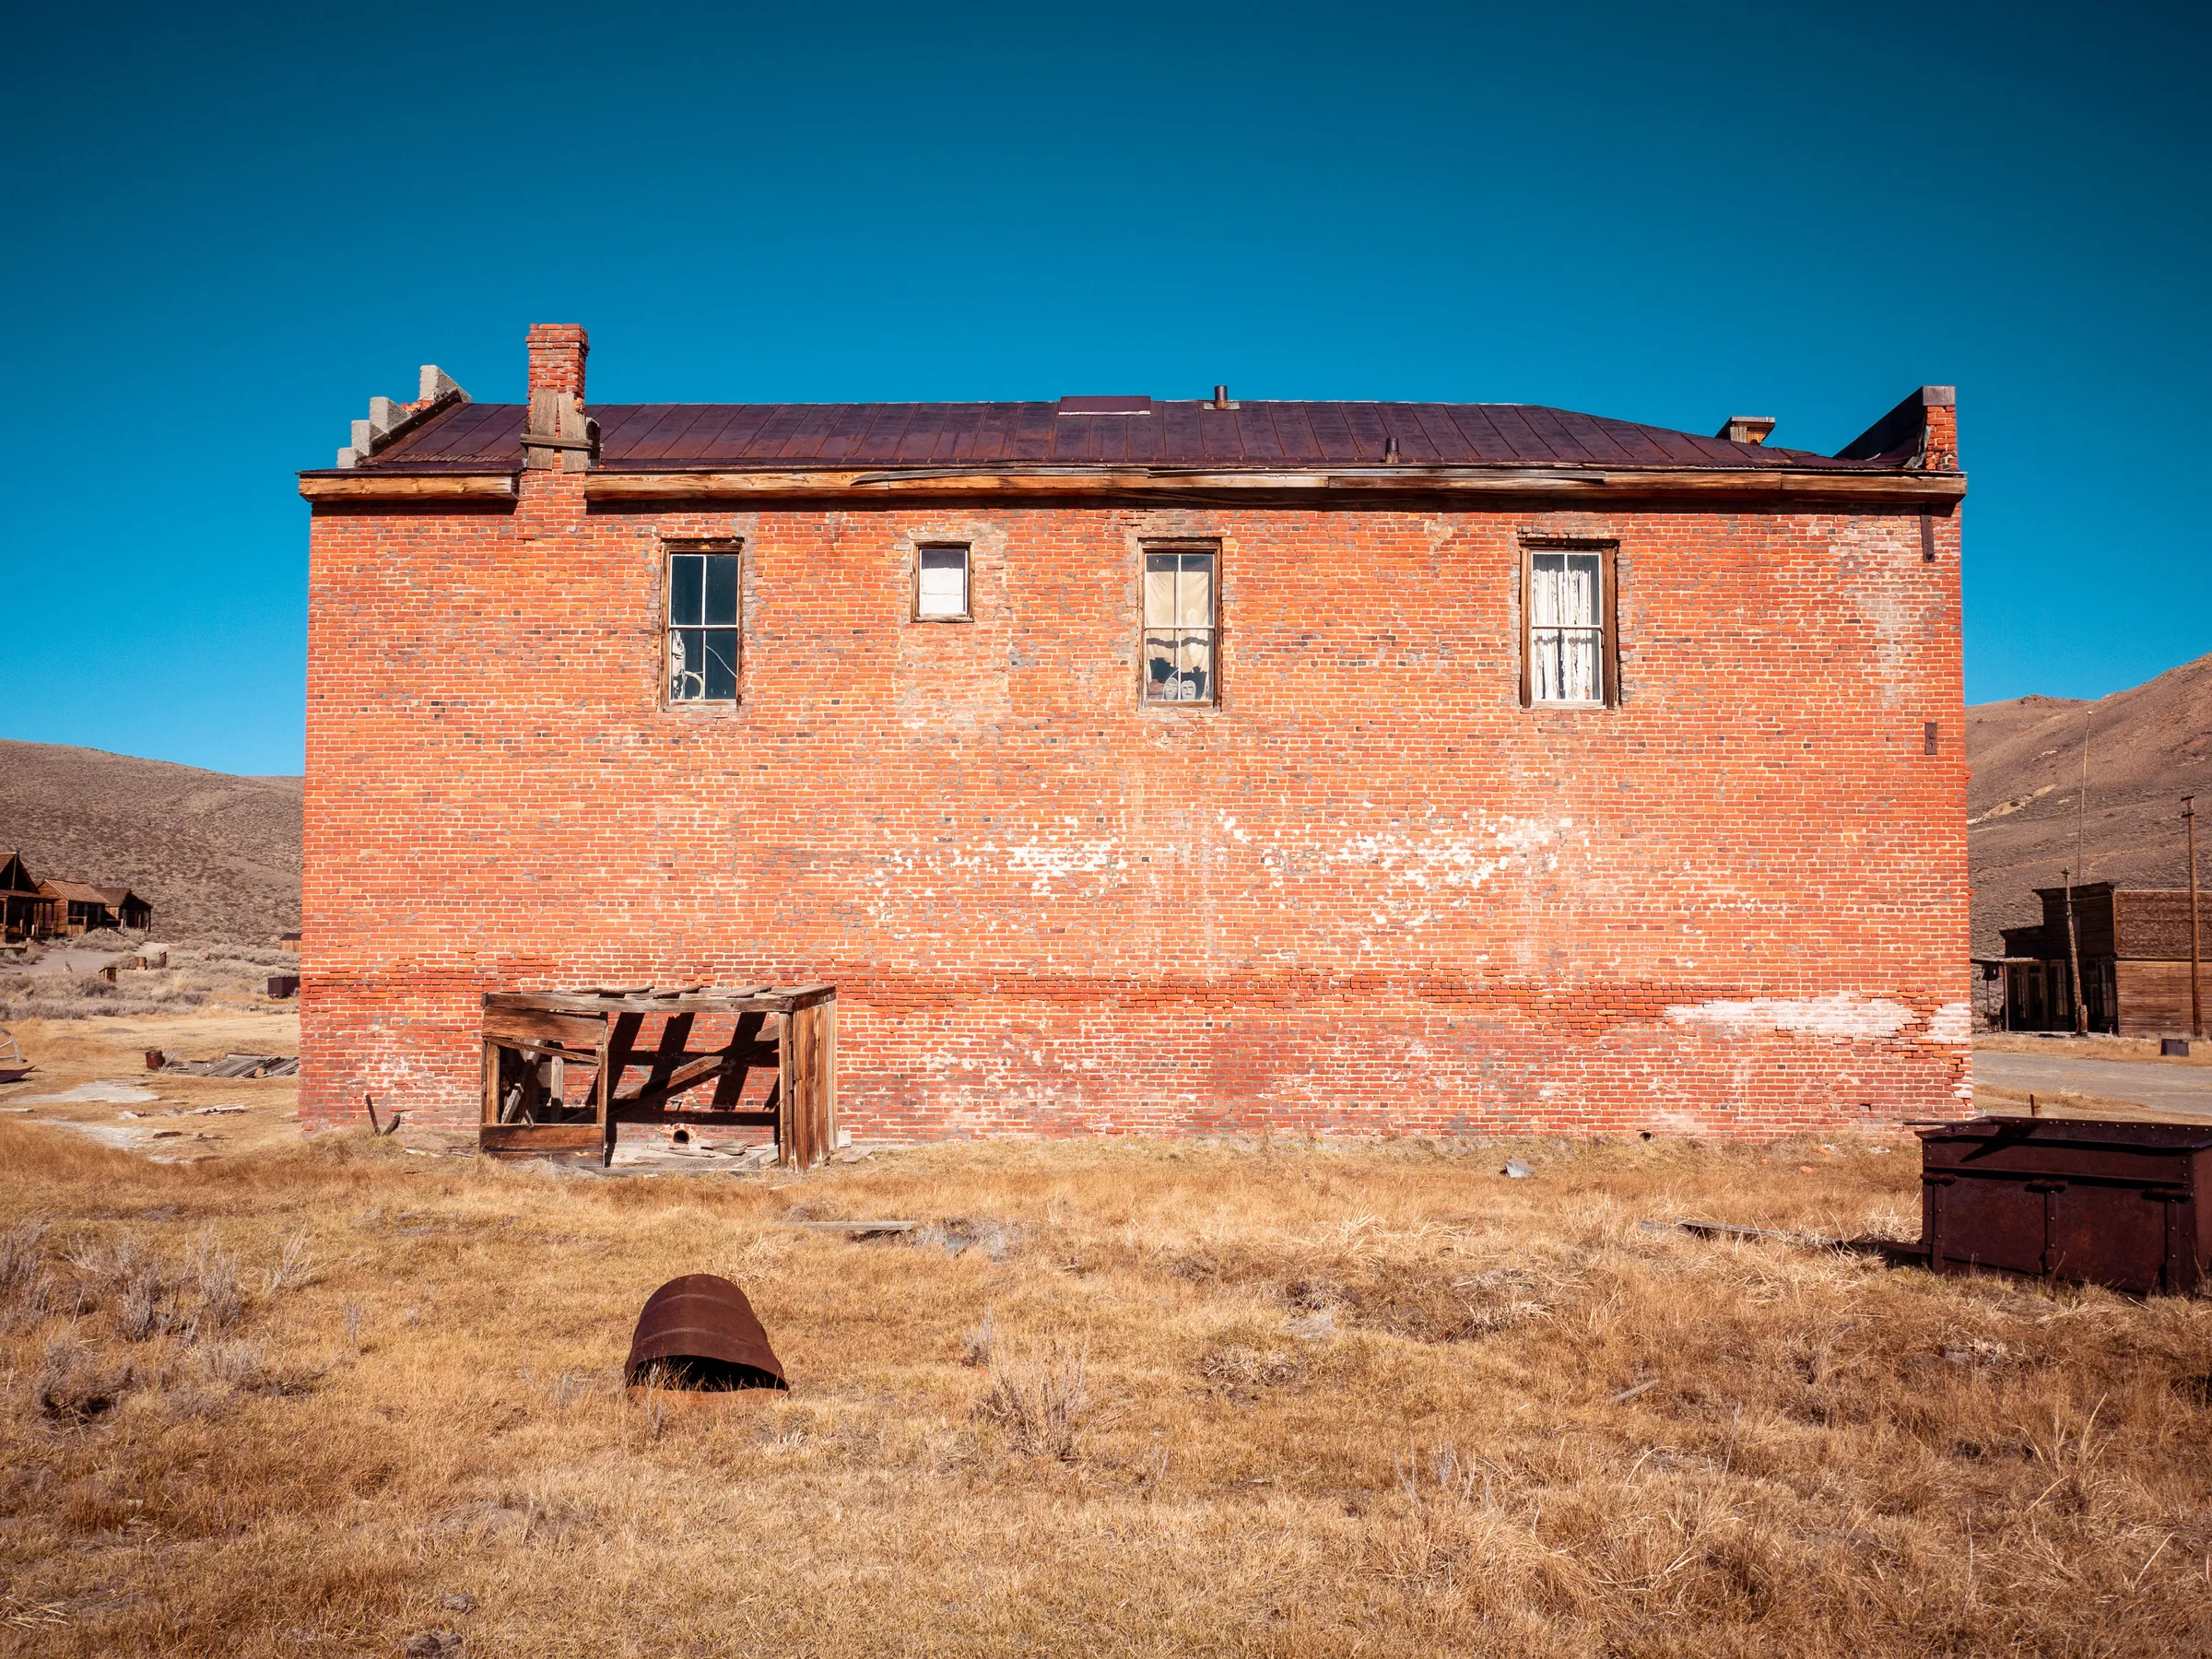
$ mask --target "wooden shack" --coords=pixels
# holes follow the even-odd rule
[[[805,1169],[823,1160],[835,1144],[835,986],[816,984],[794,987],[591,988],[570,991],[486,994],[483,1000],[483,1084],[479,1147],[491,1156],[594,1155],[610,1163],[621,1124],[695,1130],[744,1127],[771,1129],[780,1165]]]
[[[11,943],[49,935],[58,930],[58,906],[29,871],[18,852],[0,855],[0,939]]]
[[[2185,1036],[2191,1032],[2191,899],[2187,889],[2125,888],[2102,881],[2070,888],[2075,935],[2070,947],[2067,933],[2068,888],[2036,888],[2044,913],[2041,923],[2003,930],[2004,955],[1981,959],[1984,971],[2002,982],[2003,1024],[2011,1030],[2072,1030],[2076,1024],[2073,960],[2078,952],[2081,999],[2088,1030],[2134,1037]],[[2200,970],[2200,995],[2206,1007],[2212,1010],[2212,963]]]
[[[126,887],[100,888],[87,883],[65,880],[49,880],[40,883],[40,893],[53,901],[57,911],[52,931],[71,937],[100,929],[118,928],[145,932],[152,926],[152,906]]]

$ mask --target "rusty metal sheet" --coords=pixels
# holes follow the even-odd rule
[[[1382,433],[1396,434],[1405,461],[1439,465],[1681,466],[1882,472],[1897,470],[1895,456],[1844,459],[1683,432],[1539,406],[1241,400],[1234,410],[1216,410],[1203,399],[1168,401],[1134,397],[1066,397],[1056,403],[762,405],[593,405],[602,435],[601,470],[631,471],[841,468],[961,464],[971,460],[1058,465],[1128,462],[1149,465],[1262,468],[1373,465],[1382,460]],[[425,421],[355,469],[366,473],[480,472],[521,468],[524,405],[464,404]]]
[[[785,1373],[745,1294],[737,1286],[715,1275],[692,1274],[671,1280],[653,1292],[641,1313],[624,1371],[625,1382],[632,1387],[649,1383],[670,1390],[705,1392],[788,1388]]]

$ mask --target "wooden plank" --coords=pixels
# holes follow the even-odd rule
[[[717,1074],[731,1063],[732,1051],[724,1049],[696,1056],[669,1072],[665,1080],[657,1083],[650,1081],[629,1095],[616,1095],[613,1104],[618,1109],[653,1105],[693,1088]],[[768,1061],[767,1045],[756,1044],[747,1052],[764,1064]]]
[[[493,1154],[594,1153],[601,1149],[602,1134],[600,1125],[589,1123],[537,1125],[486,1124],[479,1129],[479,1150]]]
[[[661,1000],[648,996],[602,997],[572,993],[486,994],[484,1005],[487,1010],[535,1011],[596,1016],[622,1015],[730,1014],[751,1011],[782,1012],[790,1006],[793,994],[771,990],[746,993],[713,992]]]
[[[617,1122],[623,1124],[672,1125],[698,1127],[748,1126],[773,1126],[777,1120],[776,1112],[767,1110],[747,1111],[729,1110],[689,1110],[664,1105],[634,1107],[617,1102],[614,1110]]]
[[[480,1124],[488,1125],[496,1123],[499,1071],[498,1047],[487,1039],[482,1045]]]
[[[556,1043],[569,1050],[596,1053],[605,1043],[607,1020],[570,1014],[488,1007],[483,1016],[483,1032],[488,1039]]]
[[[1344,491],[1396,495],[1469,494],[1624,499],[1675,496],[1913,502],[1959,500],[1966,491],[1963,473],[1754,468],[1606,468],[1541,465],[1470,467],[1418,465],[1337,471],[1152,467],[1111,465],[1042,465],[1020,470],[920,467],[900,470],[593,473],[585,480],[586,500],[694,500],[730,497],[971,496],[982,494],[1051,496],[1214,494],[1227,491],[1306,495]]]
[[[374,498],[514,498],[517,493],[512,474],[468,474],[404,475],[368,471],[356,476],[351,474],[301,477],[298,492],[308,500]]]
[[[786,1014],[779,1021],[778,1047],[779,1051],[776,1103],[778,1117],[776,1135],[778,1166],[785,1168],[798,1167],[794,1161],[794,1145],[793,1051],[791,1016]]]

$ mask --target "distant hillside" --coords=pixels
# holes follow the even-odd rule
[[[0,853],[18,850],[35,877],[129,886],[154,905],[156,936],[259,943],[300,926],[303,780],[300,778],[236,776],[83,748],[0,739]]]
[[[1996,954],[2000,928],[2041,920],[2033,888],[2059,884],[2061,866],[2075,867],[2077,826],[2082,852],[2075,879],[2173,888],[2186,885],[2185,841],[2178,797],[2193,792],[2198,795],[2200,880],[2212,880],[2212,653],[2134,688],[2091,701],[2031,696],[1969,708],[1967,741],[1971,770],[1969,836],[1975,954]],[[2081,812],[2085,729],[2088,747],[2087,813]]]

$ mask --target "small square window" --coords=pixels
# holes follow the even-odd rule
[[[1218,700],[1216,650],[1217,621],[1216,553],[1208,548],[1147,549],[1145,557],[1143,621],[1144,700],[1149,703],[1212,703]]]
[[[735,702],[737,696],[739,652],[738,629],[738,554],[735,551],[672,551],[668,559],[668,608],[665,655],[669,703]]]
[[[917,554],[914,618],[920,620],[966,620],[970,618],[970,548],[957,544],[919,547]]]

